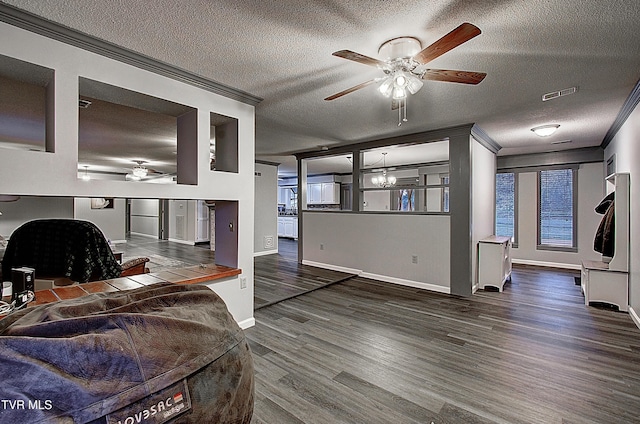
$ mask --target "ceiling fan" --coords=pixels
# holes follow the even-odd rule
[[[164,175],[163,173],[151,168],[144,166],[147,161],[141,160],[134,160],[133,162],[137,164],[131,168],[131,172],[126,175],[127,179],[138,181],[151,175],[157,175],[161,176]]]
[[[464,23],[459,26],[438,40],[422,50],[420,41],[414,37],[399,37],[387,41],[380,46],[378,53],[384,59],[378,59],[348,50],[342,50],[332,53],[335,56],[367,65],[377,67],[383,71],[385,76],[372,79],[325,98],[324,100],[330,101],[351,93],[374,83],[381,82],[378,90],[386,97],[391,97],[393,101],[392,108],[405,108],[405,115],[403,121],[406,122],[406,99],[408,93],[413,94],[420,90],[423,84],[422,80],[430,80],[468,84],[474,85],[480,83],[485,77],[487,73],[454,70],[432,69],[426,68],[426,64],[447,52],[479,35],[482,31],[473,24]]]

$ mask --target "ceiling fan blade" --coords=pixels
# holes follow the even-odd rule
[[[355,52],[348,50],[340,50],[332,53],[332,55],[367,65],[371,66],[375,66],[380,68],[384,68],[387,64],[386,62]]]
[[[475,37],[481,33],[480,29],[474,25],[469,23],[464,23],[459,26],[414,56],[413,59],[421,64],[425,64],[458,46]]]
[[[323,100],[329,101],[343,96],[365,87],[377,81],[377,79],[374,79],[367,81],[342,91],[326,98]]]
[[[428,69],[427,68],[421,79],[447,82],[451,82],[475,85],[479,83],[486,77],[487,73],[465,71],[434,69]]]

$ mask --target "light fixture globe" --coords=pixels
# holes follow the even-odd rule
[[[537,135],[541,137],[546,137],[551,135],[556,132],[560,125],[558,124],[553,124],[551,125],[545,125],[537,127],[532,128],[531,131],[532,131]]]

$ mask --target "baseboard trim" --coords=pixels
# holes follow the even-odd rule
[[[125,239],[121,240],[111,240],[111,243],[114,244],[126,244],[127,242],[127,240]]]
[[[362,270],[350,268],[334,265],[307,260],[303,260],[302,263],[304,265],[312,266],[325,269],[352,274],[359,275],[362,273]]]
[[[303,260],[301,264],[326,269],[353,274],[361,277],[383,282],[387,282],[409,287],[427,290],[441,293],[450,294],[450,287],[441,286],[433,284],[421,282],[383,275],[365,272],[363,270],[350,268],[312,261],[307,260]]]
[[[177,239],[171,238],[169,238],[168,241],[183,244],[193,246],[195,246],[195,241],[189,241]]]
[[[130,234],[144,237],[156,239],[156,240],[159,239],[158,235],[154,235],[142,233],[135,232],[131,231]]]
[[[556,268],[568,269],[575,270],[581,270],[581,265],[573,264],[560,263],[540,261],[520,259],[512,259],[512,263],[515,264],[535,266],[543,267]]]
[[[640,329],[640,318],[632,306],[629,305],[628,308],[628,312],[634,322],[639,329]]]
[[[263,256],[274,254],[278,254],[278,250],[276,248],[275,250],[271,250],[258,252],[254,252],[254,257]]]
[[[410,280],[394,277],[370,273],[363,272],[358,276],[384,282],[387,282],[404,286],[427,290],[446,294],[450,294],[450,287],[448,287],[427,283]]]
[[[238,322],[238,324],[240,327],[242,330],[255,326],[255,319],[256,318],[252,317],[245,320]]]

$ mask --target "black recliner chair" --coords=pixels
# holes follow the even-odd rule
[[[66,279],[68,285],[73,282],[84,283],[90,281],[102,280],[149,272],[145,265],[149,258],[134,259],[121,265],[116,259],[104,235],[96,225],[88,221],[69,219],[41,219],[27,222],[15,230],[11,235],[2,260],[2,275],[4,279],[10,279],[12,268],[25,267],[35,268],[35,278]]]

